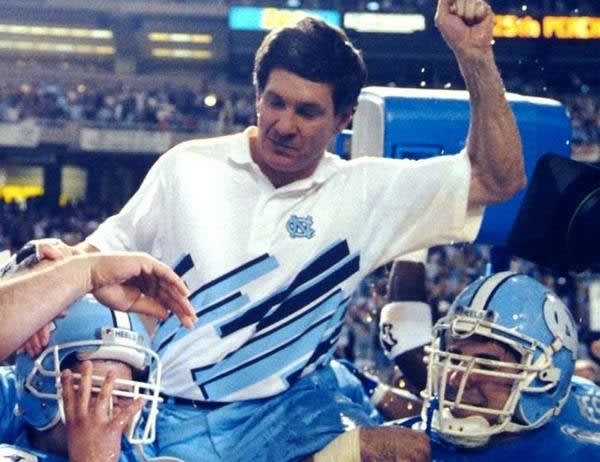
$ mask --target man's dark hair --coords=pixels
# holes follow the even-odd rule
[[[347,36],[341,29],[331,26],[319,19],[307,16],[292,26],[271,31],[264,39],[255,56],[253,79],[255,88],[259,94],[264,90],[271,72],[275,69],[281,69],[296,74],[305,79],[321,83],[331,84],[333,88],[333,99],[335,114],[339,114],[356,106],[359,93],[366,80],[366,67],[360,53],[350,42]]]

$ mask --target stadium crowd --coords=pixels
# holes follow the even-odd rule
[[[188,86],[166,85],[153,88],[138,88],[123,84],[108,86],[79,84],[72,86],[60,83],[33,83],[26,82],[19,84],[6,83],[0,86],[0,122],[17,122],[27,119],[34,119],[43,122],[60,122],[71,121],[103,127],[130,129],[145,129],[214,133],[233,130],[252,123],[254,119],[254,104],[251,90],[222,92],[214,88],[192,88]]]
[[[252,124],[255,119],[254,96],[251,89],[240,87],[235,90],[220,90],[205,84],[196,88],[186,85],[165,85],[148,88],[137,87],[127,84],[100,85],[88,84],[69,85],[61,83],[25,82],[20,84],[8,83],[0,84],[0,122],[15,123],[29,118],[44,123],[57,123],[69,121],[93,126],[127,129],[143,129],[197,132],[211,135],[238,131],[242,127]],[[514,79],[507,84],[508,90],[536,96],[549,96],[559,100],[566,106],[572,119],[574,145],[600,144],[600,97],[584,84],[574,85],[571,91],[555,95],[546,94],[535,86],[527,86]]]

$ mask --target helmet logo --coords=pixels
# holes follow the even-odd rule
[[[484,320],[490,322],[495,322],[497,318],[497,313],[492,310],[482,310],[472,309],[461,305],[456,308],[455,312],[457,316],[458,315],[479,320]]]
[[[552,294],[547,294],[544,304],[543,311],[544,319],[549,330],[560,343],[559,345],[563,346],[571,352],[575,358],[577,347],[577,333],[573,321],[561,300]]]
[[[144,344],[144,340],[143,336],[136,332],[131,330],[117,328],[107,327],[102,328],[101,336],[102,340],[109,341],[115,343],[119,343],[119,341],[131,342],[137,344],[142,345]]]

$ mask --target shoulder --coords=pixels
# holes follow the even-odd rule
[[[573,376],[570,393],[566,404],[557,418],[559,422],[567,424],[572,424],[592,426],[599,428],[600,424],[600,388],[589,380]]]
[[[0,369],[0,415],[9,404],[9,401],[15,401],[16,397],[17,379],[15,370],[13,366],[2,366]]]
[[[18,437],[22,434],[25,424],[23,418],[15,412],[17,404],[17,381],[14,367],[10,366],[0,367],[0,442],[15,442]],[[4,459],[0,455],[0,461]]]
[[[49,462],[66,462],[66,459],[57,456],[53,456],[29,449],[7,444],[0,444],[0,461],[7,461],[30,462],[42,461]]]
[[[590,380],[582,377],[577,376],[573,376],[571,382],[571,389],[572,393],[576,394],[589,395],[600,395],[600,387]]]
[[[200,139],[196,139],[185,141],[174,146],[162,156],[167,158],[185,156],[221,156],[248,144],[248,139],[244,132],[229,135]]]
[[[248,137],[243,133],[236,133],[238,134],[202,139],[194,139],[183,142],[176,145],[160,156],[154,165],[153,169],[168,175],[169,177],[173,176],[173,171],[178,170],[184,172],[194,171],[197,173],[202,166],[206,164],[213,165],[217,164],[226,165],[228,159],[238,156],[244,157],[248,149]]]

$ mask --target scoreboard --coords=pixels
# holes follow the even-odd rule
[[[253,54],[267,31],[296,20],[300,16],[309,14],[318,16],[345,29],[354,44],[362,50],[372,76],[379,74],[392,74],[408,66],[430,65],[449,66],[455,59],[434,25],[434,13],[431,9],[408,13],[389,13],[358,11],[304,10],[231,6],[229,12],[229,49],[232,60],[238,64],[245,63],[242,71],[249,71]],[[538,16],[524,12],[516,14],[499,11],[495,15],[494,32],[494,45],[497,61],[509,65],[520,63],[528,64],[535,63],[539,67],[582,65],[600,65],[600,16],[569,16],[550,13]],[[245,20],[241,12],[246,14]]]

